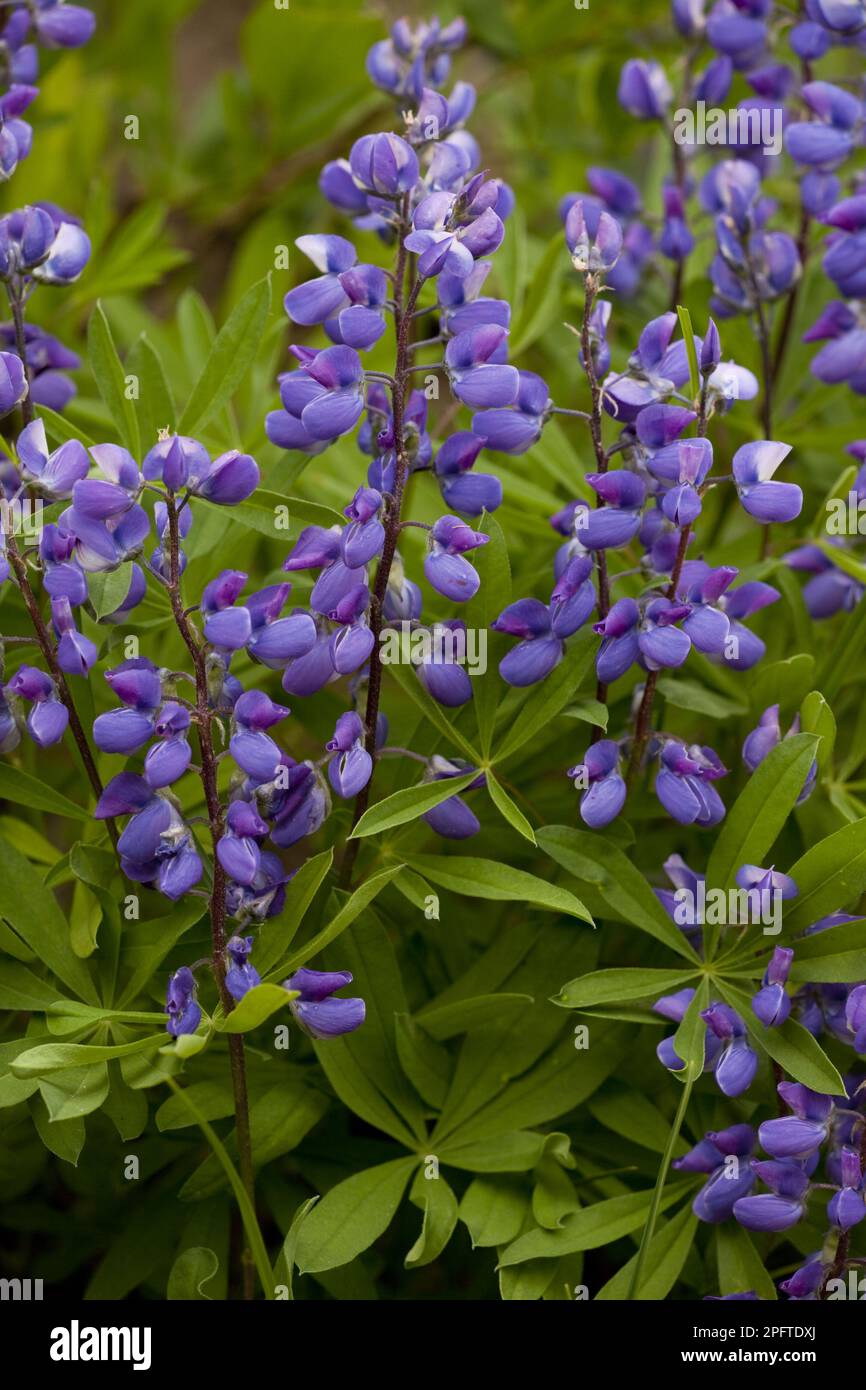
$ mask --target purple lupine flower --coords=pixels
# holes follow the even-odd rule
[[[226,890],[226,911],[228,916],[242,923],[260,923],[270,917],[279,915],[285,904],[285,884],[293,876],[285,871],[278,857],[272,853],[262,850],[257,872],[249,886],[234,880],[229,881]]]
[[[248,654],[263,665],[272,669],[282,669],[288,661],[306,656],[316,646],[317,632],[315,621],[305,610],[298,609],[286,618],[280,616],[291,590],[289,582],[270,586],[251,595],[244,606],[250,617],[250,631],[245,643]]]
[[[105,672],[105,679],[122,703],[122,707],[97,716],[93,726],[94,742],[101,751],[129,756],[147,743],[154,733],[156,712],[161,700],[161,677],[155,665],[148,658],[132,658]]]
[[[366,1012],[363,998],[335,998],[336,991],[351,983],[353,978],[351,971],[324,972],[302,967],[282,983],[288,991],[298,991],[298,997],[290,1000],[289,1007],[302,1028],[315,1039],[325,1040],[352,1032],[363,1024]]]
[[[203,868],[192,834],[174,803],[148,786],[144,779],[133,773],[124,772],[113,778],[106,787],[93,813],[96,819],[130,816],[118,842],[122,871],[132,880],[154,887],[172,901],[176,901],[202,880]]]
[[[364,410],[364,372],[358,352],[346,345],[336,345],[314,354],[305,364],[306,375],[313,383],[307,402],[300,411],[300,421],[304,431],[314,440],[333,440],[353,429]],[[285,393],[281,393],[285,405]]]
[[[26,728],[34,742],[41,748],[51,746],[61,740],[69,722],[69,712],[58,696],[56,684],[51,677],[37,668],[22,665],[5,687],[5,692],[30,702],[31,707],[26,720]]]
[[[779,1284],[780,1290],[786,1293],[791,1300],[804,1300],[813,1298],[823,1284],[828,1269],[819,1252],[810,1257],[807,1261],[786,1280]]]
[[[424,644],[422,657],[416,668],[418,679],[427,691],[437,702],[448,708],[457,708],[468,702],[472,695],[471,679],[461,663],[465,649],[465,637],[466,627],[462,620],[447,620],[432,625],[429,630],[429,642]]]
[[[231,963],[225,974],[225,986],[232,998],[238,1001],[252,988],[260,984],[261,980],[259,973],[248,961],[253,945],[253,936],[243,937],[233,935],[226,944],[226,957]]]
[[[791,521],[801,513],[803,497],[801,488],[796,484],[773,481],[773,475],[780,464],[791,451],[791,446],[773,441],[758,441],[742,446],[735,452],[732,468],[739,498],[745,510],[763,524]]]
[[[758,725],[747,736],[744,742],[742,751],[743,761],[752,773],[774,747],[780,742],[782,737],[779,719],[779,704],[767,708],[760,717]],[[817,762],[812,763],[803,788],[798,798],[798,805],[808,799],[814,789],[817,776]],[[784,738],[792,737],[800,731],[800,720],[797,714]]]
[[[663,255],[674,262],[684,261],[694,249],[695,239],[687,224],[685,210],[685,198],[682,190],[675,184],[668,182],[663,186],[663,201],[664,221],[659,240],[659,248]]]
[[[170,547],[166,547],[166,540],[170,538],[170,523],[168,509],[164,502],[158,501],[154,508],[154,524],[160,544],[153,551],[147,563],[149,569],[167,583],[172,577],[172,563]],[[193,520],[192,509],[186,506],[177,517],[179,543],[189,534]],[[178,573],[182,574],[186,567],[187,560],[183,550],[178,550]],[[118,553],[123,549],[123,544],[118,542],[118,532],[116,529],[110,539]],[[128,515],[131,519],[143,510],[135,507]],[[123,543],[127,537],[127,531],[124,530]]]
[[[478,175],[459,195],[443,191],[432,193],[418,204],[413,215],[413,231],[404,239],[406,248],[418,254],[418,273],[425,277],[435,276],[441,271],[464,278],[472,273],[477,259],[496,252],[504,237],[503,223],[494,209],[498,196],[497,184]]]
[[[760,581],[748,581],[722,595],[718,603],[730,620],[730,635],[737,640],[729,642],[722,656],[723,662],[736,670],[748,670],[763,657],[766,649],[762,640],[748,629],[740,620],[779,600],[780,595],[778,590]]]
[[[523,639],[499,662],[499,673],[509,685],[523,687],[544,679],[563,657],[563,642],[553,633],[550,608],[539,600],[531,598],[516,601],[508,606],[491,625],[492,630]]]
[[[736,1097],[743,1094],[749,1087],[754,1079],[758,1065],[758,1057],[748,1042],[745,1022],[731,1006],[717,1001],[701,1013],[701,1017],[722,1044],[722,1049],[715,1067],[715,1080],[723,1094],[729,1097]]]
[[[866,1053],[866,985],[858,985],[853,988],[848,996],[845,1007],[845,1019],[848,1031],[854,1035],[854,1049],[861,1054]]]
[[[64,596],[52,599],[51,605],[52,624],[57,641],[57,660],[61,670],[68,674],[85,676],[95,663],[98,655],[96,645],[77,629],[69,599]]]
[[[307,235],[295,239],[295,244],[321,272],[319,278],[308,281],[290,290],[284,300],[286,312],[295,323],[305,326],[319,324],[348,306],[351,301],[341,282],[341,274],[348,271],[356,264],[357,258],[354,246],[344,238],[334,235]]]
[[[599,681],[608,685],[624,674],[639,657],[638,632],[640,611],[634,599],[624,597],[613,604],[605,618],[594,624],[593,631],[603,637],[596,660],[596,670]]]
[[[31,380],[30,387],[30,397],[34,404],[45,406],[61,413],[76,394],[76,387],[65,373],[81,367],[81,359],[55,337],[37,325],[26,323],[24,333],[26,353]],[[0,324],[0,346],[14,353],[15,343],[15,332],[13,324]]]
[[[642,619],[638,636],[638,647],[642,663],[649,671],[679,667],[686,659],[691,648],[691,642],[688,634],[675,626],[692,613],[690,604],[678,604],[666,598],[657,598],[648,604]]]
[[[862,1196],[863,1178],[859,1149],[843,1145],[841,1153],[841,1176],[842,1180],[839,1191],[833,1196],[828,1205],[828,1217],[832,1225],[846,1232],[866,1218],[866,1205]]]
[[[90,259],[91,243],[84,229],[68,215],[48,204],[41,204],[53,219],[55,235],[47,255],[32,271],[33,278],[43,284],[54,286],[66,286],[77,280]]]
[[[166,1031],[173,1037],[195,1033],[201,1020],[202,1010],[196,999],[196,984],[191,968],[183,966],[169,977],[166,999],[166,1012],[168,1016]]]
[[[676,891],[664,888],[654,887],[653,891],[671,918],[678,925],[687,931],[701,925],[696,919],[696,906],[700,885],[705,883],[705,876],[697,874],[687,865],[680,855],[674,853],[665,860],[663,867]]]
[[[275,775],[269,780],[260,779],[253,787],[255,801],[261,815],[272,824],[271,839],[280,848],[287,848],[319,829],[331,811],[331,800],[327,782],[310,762],[297,763],[282,753]]]
[[[593,829],[600,828],[610,823],[621,811],[626,799],[626,785],[620,770],[620,751],[617,743],[605,739],[591,745],[584,756],[584,761],[568,769],[567,775],[574,780],[575,786],[585,794],[581,797],[580,810],[581,818]]]
[[[566,218],[565,235],[574,268],[580,273],[595,275],[602,274],[611,269],[619,258],[623,244],[623,232],[618,220],[606,211],[599,212],[596,229],[592,232],[587,222],[584,200],[578,199],[571,207]]]
[[[41,418],[26,426],[18,437],[16,446],[23,480],[41,495],[55,500],[72,496],[75,484],[86,477],[89,470],[89,463],[85,447],[75,440],[69,440],[53,452],[49,452],[44,424]]]
[[[361,188],[382,198],[392,199],[412,188],[418,180],[419,170],[417,157],[410,144],[394,133],[385,133],[365,135],[355,142],[350,152],[349,161],[352,174]]]
[[[772,1192],[742,1197],[734,1204],[733,1213],[736,1220],[748,1229],[763,1232],[779,1232],[789,1229],[801,1220],[805,1212],[805,1200],[809,1187],[809,1177],[796,1162],[752,1161],[755,1172]]]
[[[830,1131],[830,1122],[834,1107],[832,1097],[811,1090],[802,1084],[783,1081],[778,1084],[777,1090],[793,1112],[791,1116],[765,1121],[759,1128],[760,1145],[776,1160],[807,1160],[825,1143]]]
[[[187,735],[190,724],[190,714],[188,709],[175,701],[168,701],[160,709],[153,723],[153,731],[158,741],[146,753],[144,765],[144,777],[149,786],[154,789],[169,786],[179,779],[187,770],[191,761],[192,751]]]
[[[361,487],[357,490],[351,503],[343,510],[350,522],[343,532],[341,540],[343,561],[350,568],[359,568],[367,564],[380,554],[384,543],[385,531],[379,516],[383,501],[381,493],[374,489]]]
[[[678,595],[683,597],[691,607],[691,612],[683,622],[683,628],[695,648],[703,653],[719,655],[724,652],[730,630],[730,619],[716,604],[739,573],[735,568],[726,566],[712,569],[702,561],[691,561],[682,566]]]
[[[520,387],[520,376],[516,368],[507,364],[503,356],[507,351],[507,330],[496,324],[478,326],[460,333],[449,341],[445,354],[446,367],[453,392],[460,401],[474,409],[498,408],[511,405],[516,401]]]
[[[660,758],[660,766],[655,785],[655,792],[664,807],[673,818],[683,824],[694,824],[709,827],[719,823],[725,816],[725,807],[712,783],[727,774],[727,770],[711,748],[694,745],[688,747],[677,740],[668,740],[663,747]]]
[[[473,415],[472,434],[479,436],[486,446],[492,450],[512,455],[521,455],[538,442],[552,406],[546,381],[536,373],[522,370],[519,374],[519,388],[513,407],[481,411]]]
[[[575,531],[583,546],[588,550],[599,550],[624,546],[637,534],[641,523],[641,511],[646,495],[646,485],[642,478],[627,469],[586,474],[586,481],[607,505],[591,510],[581,511],[575,518]]]
[[[619,80],[618,101],[627,112],[639,120],[662,120],[673,96],[672,90],[663,69],[658,63],[635,59],[631,59],[624,64]]]
[[[815,619],[820,620],[831,617],[841,610],[852,611],[862,597],[863,587],[854,578],[835,566],[832,560],[817,546],[808,544],[787,553],[784,562],[794,570],[812,574],[813,578],[808,581],[803,590],[803,598],[810,616]]]
[[[453,600],[462,602],[472,598],[478,589],[480,581],[476,570],[464,557],[465,553],[488,543],[490,536],[473,530],[457,516],[447,515],[436,521],[429,534],[429,547],[424,562],[425,577],[436,591]]]
[[[343,799],[352,799],[366,786],[372,773],[372,758],[364,745],[365,730],[358,713],[351,711],[340,716],[337,721],[334,734],[326,745],[326,750],[334,754],[328,765],[329,780],[334,791]]]
[[[752,998],[752,1010],[765,1027],[778,1027],[787,1020],[791,1010],[791,999],[784,989],[794,956],[793,949],[777,946],[764,973],[761,990]]]
[[[287,707],[275,704],[263,691],[251,690],[241,695],[234,706],[233,714],[234,732],[230,740],[229,748],[234,761],[251,777],[260,782],[266,782],[275,776],[280,763],[281,754],[277,745],[265,731],[288,716],[291,712]]]
[[[434,469],[446,505],[473,517],[496,510],[502,500],[502,484],[495,476],[474,471],[474,463],[487,441],[475,432],[457,431],[446,439],[435,456]],[[473,424],[473,431],[481,416],[476,415]]]
[[[755,1181],[755,1175],[749,1162],[756,1140],[755,1132],[750,1125],[738,1124],[725,1130],[707,1133],[704,1139],[683,1157],[673,1161],[672,1165],[677,1171],[706,1173],[710,1176],[693,1201],[692,1209],[699,1220],[716,1225],[732,1216],[734,1202],[750,1193]]]
[[[226,818],[227,828],[217,844],[217,856],[228,877],[234,884],[246,887],[253,885],[261,868],[260,842],[268,835],[269,827],[252,804],[240,799],[230,802]]]
[[[447,839],[461,840],[472,837],[480,830],[480,823],[461,795],[453,795],[423,814],[422,819],[440,836]],[[436,754],[429,761],[423,781],[435,781],[461,776],[472,770],[471,765],[459,760],[451,760]],[[472,791],[484,785],[485,778],[482,772],[466,789]]]
[[[794,880],[772,867],[766,870],[760,866],[745,864],[738,869],[735,878],[736,885],[747,892],[752,912],[756,917],[768,909],[777,895],[783,900],[789,900],[797,896],[799,890]]]

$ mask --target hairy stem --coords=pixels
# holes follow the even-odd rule
[[[649,671],[635,723],[635,731],[626,778],[627,786],[631,787],[640,768],[651,730],[651,716],[659,675],[659,671]],[[678,549],[665,595],[671,602],[675,599],[692,532],[692,524],[690,523],[681,529]],[[705,436],[707,427],[707,388],[705,383],[700,394],[697,435],[700,439]]]
[[[598,472],[605,473],[608,468],[608,457],[604,447],[602,433],[602,415],[603,389],[597,377],[592,351],[591,334],[591,318],[599,291],[598,283],[593,276],[587,275],[585,283],[584,309],[581,330],[581,348],[584,372],[590,389],[591,409],[589,420],[590,431]],[[610,608],[610,591],[606,555],[604,550],[598,550],[597,557],[598,614],[600,620],[605,618]],[[596,699],[601,704],[606,704],[608,690],[607,685],[599,681],[596,688]],[[603,737],[604,730],[599,726],[593,726],[592,743]],[[598,497],[596,506],[603,506],[603,500]]]
[[[370,606],[370,625],[374,640],[369,666],[365,716],[365,746],[373,761],[373,771],[367,784],[357,796],[353,809],[352,826],[356,825],[367,808],[376,764],[376,735],[381,693],[382,671],[380,639],[383,623],[383,612],[388,582],[401,528],[401,512],[409,467],[404,434],[407,383],[412,366],[410,361],[412,320],[423,281],[416,277],[407,297],[406,290],[407,253],[403,243],[408,225],[409,210],[408,196],[401,206],[398,248],[394,278],[394,317],[396,337],[396,357],[393,384],[391,388],[395,460],[395,479],[393,496],[389,499],[385,521],[385,540],[376,572]],[[358,839],[347,841],[341,862],[339,880],[341,888],[349,887],[360,844]]]
[[[175,623],[192,659],[196,692],[195,713],[200,751],[200,775],[204,794],[212,848],[213,878],[210,899],[212,958],[211,963],[224,1013],[229,1015],[235,1003],[226,987],[226,877],[217,854],[217,847],[223,832],[224,817],[218,790],[218,761],[214,748],[205,651],[192,628],[182,600],[180,580],[180,544],[177,500],[170,491],[167,496],[170,567],[168,589]],[[244,1043],[242,1034],[229,1034],[228,1039],[240,1176],[250,1201],[254,1203],[254,1181]],[[242,1254],[244,1299],[253,1299],[255,1291],[255,1267],[248,1244]]]

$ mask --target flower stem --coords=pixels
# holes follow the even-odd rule
[[[396,358],[393,384],[391,388],[395,458],[396,462],[394,492],[389,502],[385,522],[385,540],[376,573],[370,606],[370,625],[374,639],[369,666],[365,718],[366,735],[365,746],[373,761],[373,771],[366,785],[356,798],[353,810],[352,827],[356,825],[367,808],[376,764],[376,734],[381,692],[382,671],[380,639],[387,586],[401,528],[401,512],[409,466],[405,443],[404,426],[407,380],[412,369],[410,333],[418,297],[423,284],[421,277],[416,276],[407,297],[406,292],[407,253],[404,242],[409,220],[409,202],[407,194],[401,206],[398,248],[395,272],[395,294],[394,317],[396,336]],[[340,865],[339,882],[342,889],[349,886],[361,840],[347,840]]]
[[[591,332],[591,318],[599,290],[598,282],[593,275],[587,275],[585,279],[584,309],[581,330],[581,348],[584,372],[590,389],[591,403],[589,426],[598,472],[606,474],[608,467],[608,456],[603,444],[602,429],[602,414],[603,388],[598,380],[592,355]],[[610,607],[610,590],[606,556],[604,550],[598,550],[597,557],[598,616],[600,620],[606,617]],[[608,689],[606,684],[598,680],[595,699],[601,704],[606,704]],[[604,737],[604,729],[600,726],[593,726],[591,738],[593,743]],[[603,505],[602,499],[598,498],[597,506]]]
[[[232,1012],[235,1004],[225,984],[226,920],[226,877],[217,854],[217,847],[223,832],[223,812],[218,791],[218,763],[214,748],[205,651],[193,631],[181,596],[180,573],[180,544],[177,501],[174,493],[168,491],[166,501],[169,530],[169,592],[175,623],[192,659],[196,690],[196,719],[200,749],[200,774],[204,794],[213,855],[213,876],[210,901],[212,968],[225,1014]],[[250,1203],[254,1203],[254,1177],[243,1035],[231,1033],[228,1038],[240,1175]],[[244,1299],[253,1299],[255,1291],[255,1266],[248,1245],[242,1253]]]

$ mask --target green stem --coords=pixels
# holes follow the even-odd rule
[[[225,1173],[235,1196],[260,1282],[267,1298],[272,1300],[274,1293],[274,1275],[252,1202],[240,1177],[225,1147],[213,1129],[184,1089],[171,1077],[166,1077],[167,1084],[176,1095],[180,1096],[206,1138]]]
[[[643,1234],[627,1298],[630,1302],[638,1297],[642,1274],[646,1258],[654,1233],[660,1208],[662,1196],[674,1150],[684,1119],[695,1080],[695,1074],[691,1063],[689,1063],[687,1076],[683,1088],[683,1092],[662,1158],[649,1214]]]

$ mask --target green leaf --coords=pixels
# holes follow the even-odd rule
[[[663,677],[657,682],[658,693],[669,703],[677,707],[719,719],[729,719],[748,713],[748,706],[708,689],[696,681],[681,678]]]
[[[127,360],[128,370],[139,377],[139,397],[136,403],[138,413],[143,452],[147,452],[156,442],[161,430],[173,430],[176,417],[176,409],[171,390],[161,357],[146,335],[142,333],[132,347]]]
[[[112,1059],[158,1050],[165,1042],[166,1035],[162,1034],[116,1045],[66,1044],[43,1044],[22,1053],[11,1063],[11,1069],[15,1075],[23,1077],[50,1075],[54,1072],[72,1068],[77,1069],[101,1064]]]
[[[136,460],[140,458],[140,441],[138,419],[133,401],[127,397],[126,372],[118,356],[109,324],[101,304],[97,303],[88,324],[88,350],[89,362],[101,396],[117,428],[123,443]]]
[[[569,641],[563,659],[547,678],[536,687],[521,706],[516,716],[509,720],[508,729],[501,743],[494,743],[494,761],[497,765],[513,755],[554,719],[575,696],[594,659],[597,643],[592,632],[584,628]]]
[[[406,1268],[414,1268],[428,1264],[438,1258],[451,1239],[458,1219],[458,1203],[453,1191],[445,1179],[440,1174],[428,1178],[424,1169],[419,1169],[410,1191],[410,1201],[424,1212],[420,1234],[406,1256],[404,1263]]]
[[[400,1065],[421,1098],[437,1110],[444,1105],[453,1070],[448,1053],[441,1047],[407,1014],[395,1014],[395,1041]]]
[[[102,1063],[53,1073],[39,1081],[39,1090],[48,1109],[51,1122],[63,1122],[92,1113],[103,1105],[109,1094],[109,1078],[107,1065]]]
[[[487,789],[494,804],[508,823],[533,845],[537,843],[534,830],[531,824],[494,776],[491,770],[487,770],[485,781]]]
[[[831,763],[836,736],[836,720],[828,703],[819,691],[811,691],[803,701],[800,712],[802,732],[813,734],[820,739],[817,755],[819,777]]]
[[[0,798],[14,804],[76,820],[90,820],[90,813],[32,775],[3,762],[0,766]]]
[[[3,868],[0,878],[0,916],[8,920],[37,957],[74,993],[85,1000],[95,1004],[98,998],[88,967],[72,952],[67,924],[52,892],[41,884],[34,867],[5,841],[0,840],[0,858]]]
[[[557,233],[548,243],[538,263],[527,291],[524,307],[512,329],[512,351],[515,355],[523,352],[543,334],[559,310],[562,280],[567,264],[567,254],[563,248],[561,234]]]
[[[256,964],[260,974],[266,974],[287,950],[304,920],[307,911],[330,870],[333,863],[333,846],[322,853],[305,860],[288,885],[286,903],[278,917],[267,920],[259,930],[256,939]]]
[[[467,788],[479,774],[473,769],[467,774],[457,777],[425,782],[398,791],[380,801],[366,811],[352,831],[349,838],[360,838],[379,833],[414,820],[452,796]]]
[[[39,1136],[46,1148],[62,1160],[76,1166],[85,1141],[86,1134],[84,1120],[80,1115],[64,1120],[50,1121],[42,1096],[32,1096],[29,1102],[30,1113]]]
[[[641,1301],[661,1301],[667,1298],[679,1278],[693,1244],[699,1221],[687,1203],[653,1238],[649,1245],[645,1262],[646,1270],[633,1297]],[[639,1256],[639,1252],[621,1268],[594,1296],[601,1301],[627,1299]]]
[[[50,982],[42,980],[24,965],[16,961],[0,956],[0,1010],[19,1011],[17,1010],[38,1011],[51,1007],[59,998],[57,990]]]
[[[233,1098],[228,1081],[224,1085],[214,1081],[203,1081],[188,1085],[182,1094],[171,1095],[158,1109],[155,1116],[156,1126],[161,1132],[195,1125],[198,1121],[189,1106],[188,1101],[193,1101],[198,1114],[206,1120],[222,1119],[234,1114]]]
[[[414,670],[410,667],[399,664],[391,664],[388,668],[389,673],[416,704],[429,722],[457,749],[477,768],[484,760],[481,755],[467,738],[461,733],[447,716],[442,708],[428,693],[421,684]]]
[[[595,727],[599,727],[606,731],[608,726],[609,716],[609,711],[607,706],[592,698],[587,698],[562,711],[563,716],[585,722]]]
[[[468,1228],[473,1248],[483,1248],[506,1245],[516,1238],[523,1224],[528,1205],[528,1198],[521,1183],[505,1175],[487,1175],[474,1178],[465,1192],[458,1209],[458,1217]]]
[[[346,1264],[369,1247],[387,1228],[399,1207],[410,1175],[419,1160],[414,1157],[403,1157],[356,1173],[331,1189],[310,1213],[301,1229],[297,1246],[297,1264],[301,1273],[314,1273]]]
[[[787,659],[759,665],[750,694],[752,706],[757,711],[762,711],[771,704],[778,703],[787,711],[798,708],[802,700],[813,685],[815,677],[815,659],[810,653],[801,652]]]
[[[790,977],[793,982],[806,983],[812,981],[826,983],[859,982],[866,978],[866,934],[863,923],[863,918],[856,921],[835,926],[798,940],[795,958],[791,968]]]
[[[95,618],[99,620],[115,612],[127,597],[132,577],[132,562],[122,565],[112,571],[93,574],[89,576],[88,585],[89,598],[94,610]]]
[[[787,872],[799,886],[798,897],[785,905],[784,922],[785,936],[799,932],[828,914],[845,908],[856,901],[866,888],[866,817],[843,827],[811,847]]]
[[[748,1232],[735,1221],[726,1221],[716,1226],[716,1248],[719,1284],[719,1291],[722,1296],[737,1293],[756,1292],[761,1299],[776,1300],[778,1296],[774,1281],[754,1246]]]
[[[586,907],[569,891],[527,872],[494,861],[470,857],[423,855],[406,857],[407,864],[438,886],[466,897],[500,901],[521,901],[555,912],[562,912],[592,924],[592,919]]]
[[[782,740],[761,762],[719,827],[707,868],[707,889],[719,887],[726,891],[734,885],[736,873],[743,863],[761,864],[766,853],[772,846],[794,807],[804,786],[814,759],[818,741],[813,734],[799,734]]]
[[[433,1038],[442,1041],[477,1028],[483,1028],[492,1023],[506,1020],[516,1012],[523,1010],[534,1002],[532,996],[515,993],[504,993],[478,996],[444,1005],[430,1007],[415,1020]]]
[[[214,1251],[208,1247],[190,1247],[177,1257],[169,1273],[166,1295],[167,1301],[211,1301],[210,1296],[204,1292],[203,1286],[215,1277],[219,1268],[219,1260]]]
[[[259,350],[264,329],[270,311],[271,293],[269,275],[251,288],[238,304],[217,336],[178,425],[178,433],[196,436],[232,398]]]
[[[293,952],[278,970],[271,972],[270,979],[292,972],[316,955],[348,928],[381,891],[402,869],[402,863],[380,871],[363,882],[346,901],[331,921],[310,940]]]
[[[319,1200],[319,1196],[315,1195],[301,1203],[295,1213],[285,1239],[275,1267],[275,1279],[278,1287],[282,1285],[286,1289],[285,1300],[294,1300],[293,1280],[298,1241],[303,1224],[308,1216]]]
[[[504,1268],[532,1259],[558,1256],[605,1246],[643,1227],[647,1219],[653,1199],[653,1190],[646,1190],[606,1199],[586,1207],[566,1219],[557,1231],[533,1230],[521,1236],[505,1249],[500,1258],[499,1267]],[[659,1210],[664,1210],[679,1201],[692,1184],[680,1182],[669,1187],[662,1196]]]
[[[845,1085],[840,1074],[812,1034],[791,1017],[779,1027],[766,1028],[754,1014],[750,995],[723,979],[719,986],[722,993],[742,1015],[754,1041],[779,1063],[790,1078],[816,1091],[834,1095],[846,1095]]]
[[[623,851],[619,850],[608,838],[585,831],[555,825],[542,827],[537,833],[538,844],[547,854],[578,880],[596,888],[603,899],[622,920],[631,924],[668,946],[678,955],[694,960],[694,952],[666,912],[644,877]]]
[[[674,992],[686,986],[695,976],[694,972],[631,967],[605,969],[587,974],[565,984],[559,994],[553,997],[551,1002],[566,1008],[581,1009],[600,1004],[630,1001]]]
[[[289,991],[278,985],[267,983],[261,983],[247,991],[229,1014],[214,1024],[218,1031],[230,1033],[246,1033],[257,1027],[279,1010],[288,1006],[290,1000],[298,995],[298,991]]]
[[[676,306],[681,331],[685,343],[689,369],[691,399],[697,401],[700,391],[701,380],[698,363],[694,333],[689,310],[682,305]]]

